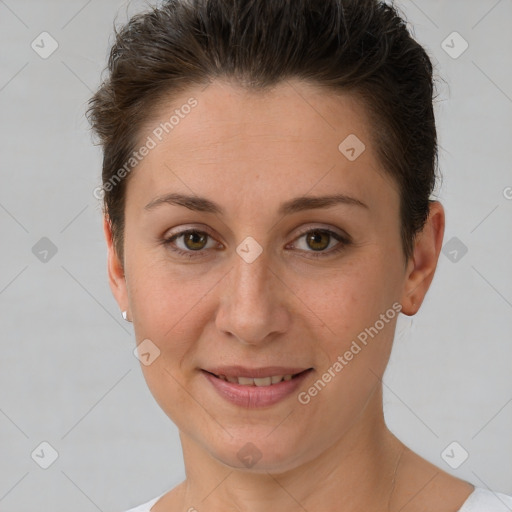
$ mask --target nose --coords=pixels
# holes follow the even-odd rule
[[[285,333],[290,323],[290,313],[286,303],[288,289],[270,266],[264,250],[255,260],[249,263],[236,254],[234,258],[234,267],[228,275],[223,285],[216,317],[216,327],[224,334],[231,335],[244,345],[260,345],[275,339],[281,334]]]

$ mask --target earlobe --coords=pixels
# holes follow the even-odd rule
[[[422,231],[418,233],[415,240],[413,254],[407,266],[405,286],[402,297],[402,313],[408,316],[412,316],[416,314],[419,309],[430,286],[435,273],[444,235],[445,221],[444,209],[440,202],[433,200],[430,204],[430,209],[428,218]]]
[[[106,214],[103,220],[104,233],[108,251],[107,260],[108,277],[111,290],[122,312],[123,311],[128,311],[128,299],[126,285],[126,280],[123,265],[120,260],[115,247],[112,235],[111,223]]]

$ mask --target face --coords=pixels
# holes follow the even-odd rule
[[[212,457],[230,466],[243,467],[247,456],[259,458],[254,470],[285,470],[313,458],[333,445],[357,422],[379,383],[388,360],[399,308],[410,308],[410,292],[423,293],[415,265],[405,265],[400,238],[399,197],[395,183],[383,173],[371,140],[371,131],[362,105],[352,96],[335,96],[303,83],[287,82],[266,93],[250,93],[228,83],[214,82],[205,89],[193,89],[162,107],[141,133],[141,146],[151,138],[156,144],[134,170],[127,187],[125,218],[124,274],[110,242],[110,275],[112,287],[121,308],[129,311],[137,341],[145,352],[144,376],[155,399],[182,432]],[[161,127],[178,110],[168,135]]]

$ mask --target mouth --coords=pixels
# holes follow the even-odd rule
[[[238,384],[244,386],[252,386],[265,387],[275,385],[285,381],[289,381],[300,376],[300,375],[313,369],[311,368],[303,370],[293,373],[293,372],[271,375],[260,377],[254,377],[235,375],[231,374],[226,376],[227,372],[218,374],[205,370],[203,370],[217,378],[234,384]]]
[[[229,367],[216,369],[200,370],[220,396],[236,405],[248,408],[253,408],[273,405],[294,393],[305,379],[314,369],[275,367],[268,368],[250,369],[239,367]]]

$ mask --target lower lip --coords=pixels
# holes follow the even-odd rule
[[[236,405],[247,408],[256,408],[269,406],[275,404],[296,392],[299,387],[312,370],[308,370],[302,373],[288,381],[281,381],[280,383],[267,386],[250,386],[231,383],[217,377],[203,370],[202,372],[220,395],[228,401]]]

